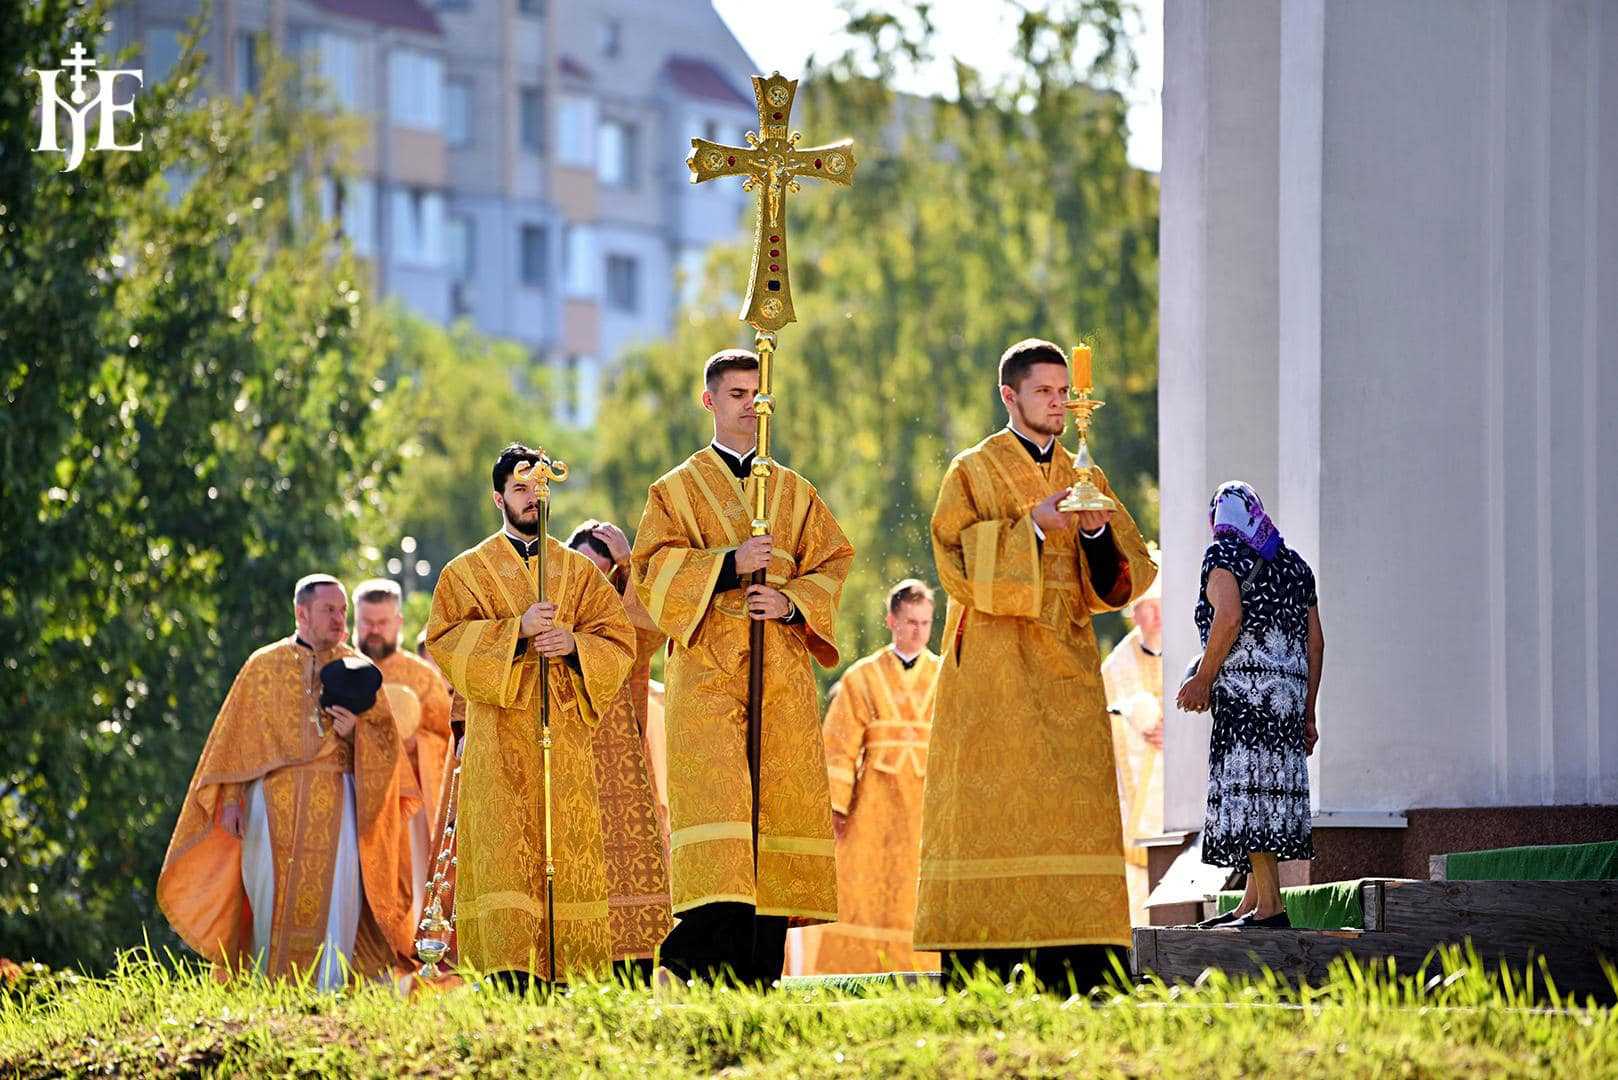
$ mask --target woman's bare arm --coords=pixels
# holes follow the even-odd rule
[[[1185,711],[1198,712],[1207,711],[1212,686],[1224,661],[1239,636],[1243,612],[1239,585],[1231,571],[1220,568],[1210,572],[1206,588],[1207,596],[1215,610],[1202,660],[1196,674],[1181,687],[1176,703]]]
[[[1318,730],[1316,724],[1316,704],[1323,671],[1324,640],[1318,605],[1308,610],[1308,683],[1305,720],[1307,749],[1311,754],[1318,737]]]

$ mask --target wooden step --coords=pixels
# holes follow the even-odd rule
[[[1524,970],[1532,957],[1543,957],[1559,989],[1611,1000],[1615,993],[1602,967],[1603,956],[1618,963],[1618,882],[1412,881],[1372,880],[1362,884],[1365,930],[1245,930],[1141,927],[1134,930],[1133,964],[1137,974],[1155,972],[1166,981],[1194,981],[1207,967],[1219,968],[1229,973],[1256,973],[1264,966],[1293,980],[1320,981],[1333,959],[1346,953],[1365,959],[1393,957],[1401,970],[1414,972],[1438,946],[1470,943],[1486,962]]]
[[[1530,954],[1544,956],[1558,985],[1591,993],[1609,989],[1600,958],[1618,962],[1618,881],[1387,881],[1368,883],[1362,893],[1367,930],[1403,935],[1417,941],[1454,944],[1469,940],[1484,959],[1524,967]]]
[[[1133,931],[1132,968],[1137,977],[1154,974],[1168,982],[1194,982],[1206,969],[1215,968],[1230,974],[1256,974],[1266,967],[1295,981],[1318,982],[1324,980],[1330,963],[1341,955],[1351,954],[1366,960],[1395,955],[1402,966],[1412,961],[1411,971],[1427,953],[1425,948],[1417,949],[1414,943],[1363,930],[1249,930],[1137,927]]]

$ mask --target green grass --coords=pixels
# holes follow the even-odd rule
[[[655,993],[612,985],[584,986],[548,999],[462,989],[403,1000],[381,986],[335,996],[251,977],[222,985],[194,966],[171,967],[134,951],[104,980],[60,975],[35,978],[0,996],[0,1076],[121,1075],[387,1076],[704,1075],[791,1077],[889,1075],[1012,1076],[1069,1074],[1113,1076],[1540,1076],[1571,1080],[1618,1075],[1618,1015],[1612,1009],[1566,1001],[1539,982],[1490,974],[1452,953],[1436,975],[1339,966],[1327,986],[1294,990],[1276,978],[1238,982],[1210,972],[1196,988],[1150,985],[1070,1000],[984,979],[955,994],[930,986],[796,986],[766,994],[702,989]]]

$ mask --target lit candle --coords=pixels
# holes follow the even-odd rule
[[[1092,351],[1090,345],[1081,343],[1072,348],[1072,374],[1073,384],[1076,390],[1089,390],[1093,388],[1092,369]]]

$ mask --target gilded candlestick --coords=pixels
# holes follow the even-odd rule
[[[1081,344],[1073,349],[1073,368],[1074,378],[1066,408],[1072,414],[1079,439],[1075,457],[1077,478],[1066,496],[1058,505],[1060,512],[1099,511],[1117,510],[1117,503],[1100,490],[1093,478],[1094,463],[1088,448],[1087,435],[1093,415],[1105,402],[1091,398],[1091,348]]]

